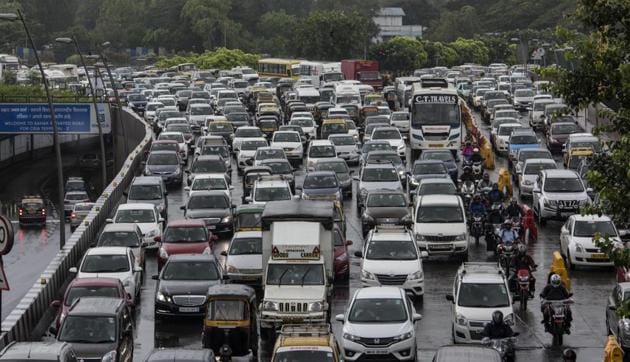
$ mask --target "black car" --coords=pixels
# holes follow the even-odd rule
[[[364,207],[364,211],[361,217],[362,232],[365,237],[369,231],[378,225],[388,224],[399,225],[406,225],[412,222],[409,206],[409,202],[405,194],[401,191],[380,190],[368,193]]]
[[[133,111],[142,116],[144,115],[144,112],[148,101],[145,95],[141,94],[129,94],[127,98],[128,105]]]
[[[158,281],[156,290],[155,303],[155,321],[171,316],[180,317],[201,317],[205,315],[206,293],[209,287],[221,283],[223,278],[222,270],[214,255],[206,254],[177,254],[169,257],[159,275],[152,275],[153,279]]]
[[[421,153],[420,160],[438,160],[442,161],[445,165],[452,180],[456,182],[458,178],[458,167],[455,158],[453,154],[450,150],[425,150]]]
[[[409,180],[409,189],[414,191],[417,186],[420,180],[427,178],[439,178],[450,177],[448,170],[446,166],[442,161],[438,160],[416,160],[412,166],[408,176]]]
[[[181,185],[182,183],[183,175],[181,167],[181,160],[178,153],[174,151],[152,151],[149,155],[145,164],[144,173],[145,176],[160,176],[166,185]]]
[[[362,165],[364,164],[368,154],[372,151],[391,151],[392,149],[390,143],[387,141],[366,141],[363,145],[360,151],[361,155],[359,163]]]
[[[236,129],[239,127],[246,126],[250,125],[250,118],[248,113],[246,112],[232,112],[230,113],[225,115],[225,116],[230,123],[232,123],[233,128]]]
[[[184,216],[188,219],[198,219],[204,221],[207,229],[215,233],[232,233],[233,229],[233,212],[234,206],[225,192],[221,190],[212,190],[210,191],[195,191],[191,193],[186,204],[181,206],[180,209],[184,210]]]

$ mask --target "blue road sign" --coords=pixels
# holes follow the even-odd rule
[[[53,129],[48,105],[44,103],[21,104],[9,103],[4,104],[0,102],[0,134],[31,133],[52,133]],[[98,133],[98,128],[97,119],[99,119],[104,133],[109,133],[111,129],[111,121],[108,107],[104,104],[98,104],[98,118],[92,104],[67,103],[69,104],[54,104],[55,113],[58,127],[58,132],[66,134],[94,134]]]

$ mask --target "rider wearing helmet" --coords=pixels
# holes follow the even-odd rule
[[[527,247],[523,244],[519,244],[517,249],[517,253],[513,255],[512,259],[510,262],[510,268],[513,272],[510,278],[509,283],[511,289],[515,290],[517,288],[514,288],[517,275],[517,271],[521,269],[527,269],[530,275],[529,282],[529,294],[533,299],[535,288],[535,278],[533,272],[537,266],[532,257],[527,254]]]
[[[506,215],[508,218],[512,219],[516,218],[521,219],[522,215],[522,210],[520,206],[519,206],[516,198],[515,197],[511,199],[510,203],[506,209],[505,211]]]
[[[475,194],[471,203],[470,202],[469,211],[471,215],[473,215],[480,214],[485,216],[486,212],[486,207],[479,194]]]
[[[490,180],[489,174],[488,173],[484,173],[482,177],[482,180],[479,181],[478,188],[481,189],[488,188],[492,188],[492,183]]]
[[[498,203],[502,202],[504,198],[503,194],[499,189],[498,184],[494,183],[492,186],[492,190],[488,193],[488,197],[490,204]]]
[[[463,167],[463,172],[461,176],[460,175],[460,179],[462,183],[465,182],[470,181],[474,182],[475,180],[474,176],[472,172],[472,168],[469,166],[465,166],[467,167]]]
[[[571,295],[566,288],[562,282],[560,276],[557,274],[552,274],[549,279],[549,283],[543,290],[540,295],[541,299],[545,300],[554,301],[564,300],[569,299]],[[570,309],[567,306],[566,311],[567,320],[566,333],[570,335],[570,326],[572,319],[572,317]],[[542,310],[544,318],[542,322],[546,327],[548,320],[547,309],[543,306]]]
[[[518,236],[516,231],[512,229],[512,222],[509,220],[505,220],[505,221],[502,225],[500,232],[500,241],[506,245],[512,245],[518,238]]]
[[[475,147],[473,150],[473,153],[470,159],[473,164],[475,163],[479,163],[483,162],[483,158],[480,154],[480,152],[479,148]]]
[[[511,328],[508,324],[504,322],[503,317],[503,313],[498,310],[493,312],[492,317],[492,321],[486,324],[482,333],[483,336],[492,339],[501,339],[505,338],[512,337],[514,333]]]
[[[474,149],[470,142],[466,142],[466,144],[462,149],[462,154],[465,160],[469,160],[473,154],[473,151]]]

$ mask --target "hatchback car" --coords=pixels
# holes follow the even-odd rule
[[[352,195],[352,191],[353,181],[351,176],[355,172],[352,170],[350,170],[345,160],[338,158],[332,158],[319,161],[315,167],[315,171],[332,171],[336,173],[338,182],[342,191],[343,196],[350,197],[350,199]]]
[[[613,264],[606,253],[596,245],[598,239],[608,237],[614,242],[621,242],[618,231],[610,217],[603,215],[602,216],[589,214],[583,215],[578,214],[569,217],[561,229],[560,234],[560,242],[561,252],[565,259],[570,269],[574,269],[577,265],[582,266],[612,266]]]
[[[407,198],[402,191],[377,190],[368,193],[367,198],[361,220],[362,233],[365,238],[369,231],[378,225],[390,224],[403,225],[410,223],[412,221]]]
[[[225,263],[226,273],[230,282],[247,284],[252,285],[260,285],[262,280],[262,231],[242,231],[234,234],[227,251],[221,252],[226,258]]]
[[[304,200],[322,200],[341,201],[342,199],[340,185],[337,179],[336,173],[333,171],[313,171],[307,173],[301,188],[301,195]]]

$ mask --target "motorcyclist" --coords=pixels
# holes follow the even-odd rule
[[[472,172],[472,168],[468,166],[466,167],[464,167],[463,170],[462,174],[460,177],[461,182],[464,183],[468,181],[470,181],[474,182],[475,180],[474,176]]]
[[[479,181],[478,188],[481,189],[488,188],[492,188],[493,183],[491,182],[490,177],[488,173],[484,173],[482,177],[482,180]]]
[[[520,220],[522,217],[522,210],[520,206],[519,206],[516,198],[515,197],[511,199],[510,203],[505,210],[506,217],[511,218],[509,219],[514,219],[516,218]]]
[[[462,156],[463,156],[465,160],[469,160],[473,154],[474,149],[471,143],[472,142],[466,142],[466,144],[462,149]]]
[[[508,324],[504,322],[503,315],[501,311],[498,310],[493,312],[492,317],[492,321],[484,326],[484,331],[483,329],[482,335],[491,339],[501,339],[505,338],[512,337],[514,334],[511,328]]]
[[[512,227],[512,223],[510,220],[506,220],[502,225],[501,229],[499,234],[501,242],[506,245],[512,245],[518,238],[518,236],[515,230],[514,231]]]
[[[476,194],[475,194],[473,198],[473,200],[470,204],[469,209],[469,211],[471,215],[475,215],[480,214],[485,216],[486,212],[486,208],[485,205],[481,199],[480,195]]]
[[[569,299],[571,295],[566,288],[562,282],[560,276],[557,274],[552,274],[549,279],[549,284],[545,286],[543,290],[540,295],[541,299],[549,301],[557,301]],[[566,307],[566,333],[570,335],[570,327],[572,319],[572,315],[570,309]],[[543,304],[541,307],[543,314],[544,318],[542,322],[547,330],[549,316],[547,310]]]
[[[471,162],[474,164],[483,162],[483,158],[480,154],[479,148],[474,147],[476,148],[473,149],[473,153],[470,158]]]
[[[517,249],[517,253],[513,255],[512,259],[510,262],[510,270],[514,271],[510,278],[510,288],[514,287],[516,284],[517,271],[520,269],[526,269],[530,272],[529,285],[529,293],[530,297],[534,297],[535,285],[535,278],[533,272],[537,266],[532,257],[525,252],[527,252],[527,248],[524,244],[520,244]]]
[[[491,205],[495,203],[500,203],[502,202],[504,198],[503,194],[499,189],[498,184],[494,183],[492,186],[492,190],[488,193],[488,200],[490,204]]]

